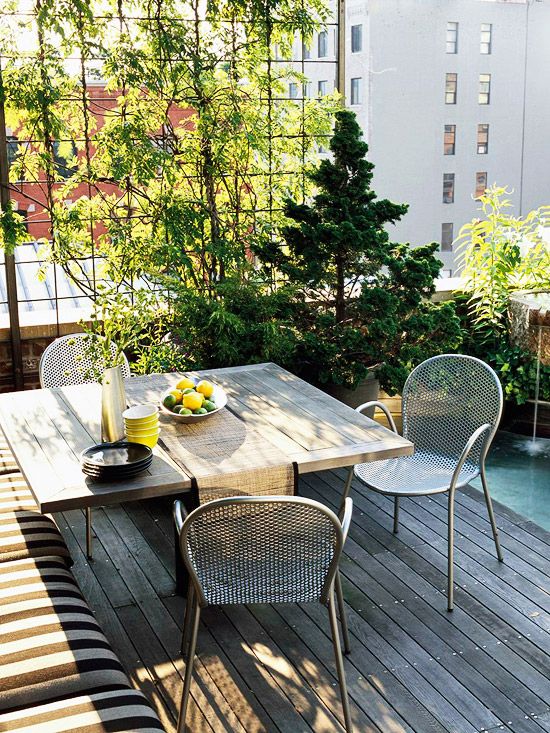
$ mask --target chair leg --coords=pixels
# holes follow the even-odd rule
[[[345,608],[340,573],[338,569],[335,576],[335,589],[338,606],[344,646],[344,652],[347,656],[351,652],[349,633]]]
[[[503,556],[500,545],[498,530],[496,523],[491,499],[486,478],[484,465],[481,471],[481,479],[488,513],[493,535],[498,561],[503,562]]]
[[[185,611],[182,635],[181,649],[181,653],[184,660],[188,661],[188,656],[189,634],[191,623],[191,619],[193,618],[195,598],[193,585],[190,582],[188,589],[187,601]]]
[[[338,624],[337,620],[334,595],[334,591],[332,591],[329,598],[328,609],[334,651],[342,702],[346,733],[352,733],[352,721],[344,667],[344,663],[340,644]]]
[[[448,585],[447,589],[448,601],[448,611],[452,611],[454,606],[454,490],[449,491],[448,504]]]
[[[86,553],[88,561],[93,559],[92,554],[92,510],[89,506],[85,509],[86,523]]]
[[[345,501],[350,492],[351,485],[354,474],[354,465],[349,468],[348,476],[347,476],[338,512],[339,517],[344,508]]]
[[[199,603],[195,600],[191,625],[191,634],[189,644],[188,656],[186,664],[183,689],[177,727],[177,733],[183,733],[185,729],[185,723],[193,671],[196,646],[200,617],[200,608]]]
[[[398,496],[394,496],[394,508],[393,529],[393,533],[396,534],[398,533],[399,515],[399,498]]]

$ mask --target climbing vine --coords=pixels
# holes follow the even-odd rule
[[[182,288],[212,297],[226,278],[249,279],[254,273],[251,252],[275,232],[282,219],[282,202],[285,196],[302,197],[303,171],[312,165],[321,136],[329,134],[336,96],[297,101],[288,99],[288,81],[304,81],[295,64],[271,63],[275,46],[283,58],[291,58],[293,44],[307,42],[316,27],[328,17],[323,0],[310,0],[306,11],[302,0],[108,0],[36,0],[24,14],[18,1],[2,0],[1,79],[7,124],[20,140],[10,167],[11,190],[31,200],[51,223],[43,244],[43,259],[60,265],[86,295],[121,293],[143,286],[180,293]],[[8,208],[1,218],[5,243],[12,244],[23,234],[15,213]]]

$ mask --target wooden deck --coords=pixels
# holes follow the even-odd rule
[[[550,730],[550,534],[502,507],[496,507],[506,563],[498,565],[484,507],[474,489],[457,493],[456,550],[456,608],[451,615],[445,610],[446,518],[444,497],[402,500],[400,535],[391,534],[391,501],[356,487],[354,519],[342,568],[353,648],[346,664],[356,733],[469,733],[491,731],[538,733]],[[321,605],[208,609],[203,616],[189,724],[192,733],[217,731],[288,733],[340,731],[341,711],[325,612]],[[135,684],[151,698],[167,730],[172,732],[182,684],[182,663],[179,656],[182,600],[174,595],[173,538],[170,500],[148,500],[94,511],[95,559],[90,565],[84,556],[85,534],[83,514],[76,510],[57,516],[75,560],[74,574]],[[336,471],[306,475],[301,481],[301,493],[336,507],[344,473]]]

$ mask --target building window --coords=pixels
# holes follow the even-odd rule
[[[20,144],[17,137],[12,135],[7,135],[7,149],[8,169],[12,166],[16,159],[19,151]]]
[[[487,187],[487,172],[477,172],[476,175],[476,179],[475,198],[478,198],[484,194]]]
[[[480,53],[487,55],[492,53],[492,24],[481,24],[480,49]]]
[[[328,31],[322,31],[318,33],[318,57],[323,58],[328,56]]]
[[[457,54],[458,34],[458,22],[447,22],[446,41],[446,54]]]
[[[311,80],[303,83],[303,97],[306,98],[311,98],[312,94],[312,84]]]
[[[298,97],[298,84],[294,82],[290,82],[292,83],[289,83],[289,98],[292,99],[297,99]]]
[[[441,228],[441,251],[452,251],[453,238],[453,223],[442,223]]]
[[[351,105],[357,105],[361,104],[361,78],[351,78],[351,97],[350,101]]]
[[[457,73],[446,73],[445,96],[445,104],[456,104],[457,98]]]
[[[443,203],[450,204],[454,203],[455,173],[445,173],[443,177]]]
[[[77,170],[77,165],[74,163],[77,155],[76,145],[71,141],[65,142],[53,141],[53,159],[55,170],[57,175],[64,179],[66,179],[75,174]]]
[[[440,272],[440,278],[443,279],[447,279],[452,278],[453,271],[450,269],[442,269]]]
[[[491,74],[479,74],[479,91],[478,100],[480,104],[488,105],[490,101]]]
[[[477,154],[488,154],[489,124],[479,124],[477,131]]]
[[[456,125],[445,125],[444,132],[444,155],[455,155],[456,128]]]
[[[351,25],[351,53],[357,53],[362,51],[362,24],[356,25]]]
[[[328,92],[328,81],[326,80],[321,80],[319,81],[318,82],[318,96],[325,96]]]
[[[303,42],[302,45],[302,59],[305,60],[309,60],[311,57],[311,51],[310,46]]]

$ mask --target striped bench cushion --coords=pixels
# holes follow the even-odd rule
[[[5,473],[15,472],[19,470],[19,468],[14,456],[10,449],[0,444],[0,474]]]
[[[21,472],[0,476],[0,513],[6,511],[11,512],[21,510],[38,510],[32,494]]]
[[[54,522],[50,518],[33,511],[0,512],[0,561],[3,562],[33,557],[40,557],[53,555],[66,558],[70,561],[70,555],[63,538]]]
[[[4,712],[79,694],[93,694],[113,689],[128,688],[130,684],[121,665],[101,631],[63,559],[57,556],[0,563],[0,710]]]
[[[16,731],[23,733],[60,733],[78,731],[89,733],[112,733],[118,731],[149,733],[164,731],[156,715],[141,693],[135,690],[120,690],[75,697],[6,714],[0,715],[0,730],[5,732]]]

